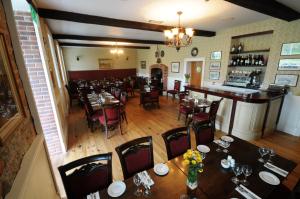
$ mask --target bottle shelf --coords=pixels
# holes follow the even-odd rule
[[[231,55],[234,55],[247,54],[255,53],[268,52],[271,50],[269,49],[262,49],[260,50],[253,50],[238,52],[230,52]]]
[[[259,65],[261,66],[254,65],[244,66],[240,65],[236,66],[228,65],[228,67],[246,67],[244,68],[253,67],[267,67],[267,65],[261,65],[263,66]]]

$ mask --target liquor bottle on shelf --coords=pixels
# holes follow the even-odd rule
[[[244,56],[241,56],[240,61],[240,65],[243,66],[244,66]]]
[[[240,43],[237,49],[239,54],[240,53],[241,53],[243,49],[243,47],[242,43]]]
[[[231,49],[231,53],[235,53],[236,52],[236,48],[234,44]]]
[[[237,56],[237,61],[236,61],[238,66],[240,66],[240,56]]]
[[[255,60],[255,64],[253,65],[258,66],[259,64],[259,56],[257,55]]]
[[[233,66],[236,66],[237,65],[237,61],[236,56],[234,56],[233,61]]]

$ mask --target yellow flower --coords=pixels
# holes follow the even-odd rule
[[[196,161],[198,162],[196,163],[201,163],[202,162],[202,158],[201,157],[197,157]]]
[[[190,161],[189,160],[185,160],[182,162],[186,165],[189,165]]]
[[[191,162],[194,166],[197,162],[195,160],[192,160]]]
[[[183,156],[184,159],[187,159],[188,157],[186,153],[184,153]]]
[[[203,169],[199,169],[198,171],[199,173],[203,172]]]

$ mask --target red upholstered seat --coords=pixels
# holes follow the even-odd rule
[[[209,113],[203,112],[199,112],[193,115],[193,120],[196,121],[202,121],[209,120]]]
[[[149,169],[153,167],[154,166],[153,153],[153,149],[152,138],[153,137],[150,136],[146,137],[138,138],[136,139],[128,142],[116,147],[116,151],[119,157],[121,164],[123,172],[124,179],[126,179],[141,171]]]
[[[106,188],[112,183],[112,153],[108,153],[106,154],[102,154],[86,157],[72,162],[58,168],[66,191],[67,197],[70,199],[79,199],[86,198],[86,195]],[[105,161],[106,163],[102,162]]]
[[[185,153],[187,150],[191,148],[189,128],[187,127],[180,127],[178,128],[172,129],[168,131],[163,134],[162,135],[163,138],[166,146],[168,158],[169,160],[174,158]]]
[[[113,105],[106,106],[102,108],[102,114],[99,118],[99,123],[105,127],[106,136],[108,139],[108,128],[111,126],[119,124],[119,128],[122,135],[121,121],[120,114],[120,103],[115,103],[117,104],[111,104]]]
[[[177,80],[175,80],[174,83],[174,89],[172,90],[167,90],[167,97],[168,99],[168,95],[169,93],[173,95],[173,101],[175,99],[175,95],[178,94],[179,94],[181,85],[181,81]]]

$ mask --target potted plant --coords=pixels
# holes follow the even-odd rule
[[[188,84],[189,82],[190,77],[190,73],[186,73],[185,75],[184,73],[185,79],[185,83]]]

